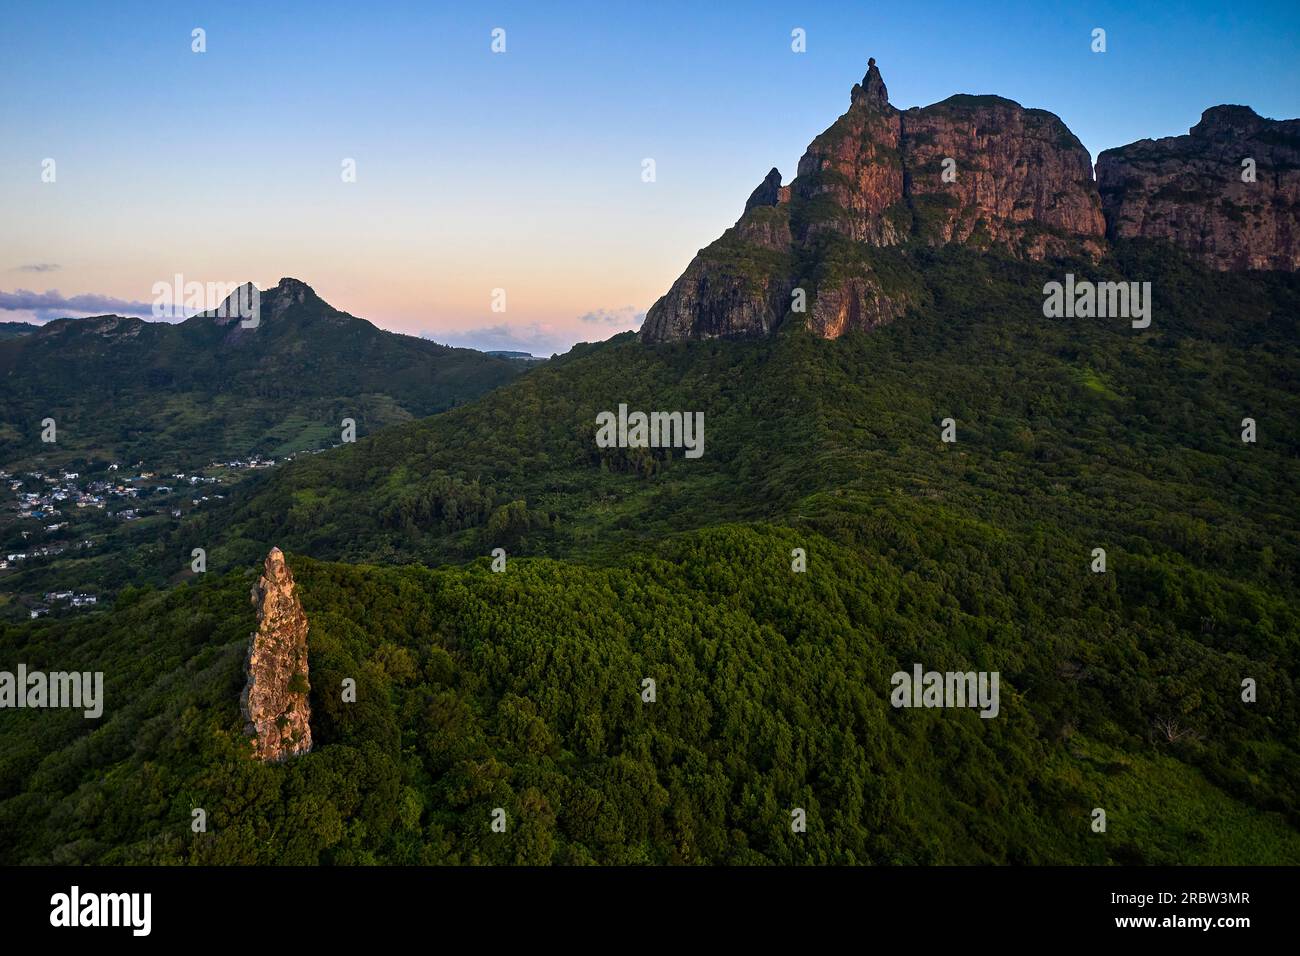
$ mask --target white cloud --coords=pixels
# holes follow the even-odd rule
[[[65,297],[55,289],[42,293],[18,289],[13,292],[0,291],[0,310],[16,313],[10,320],[27,321],[27,315],[41,322],[58,318],[110,314],[147,317],[152,314],[151,302],[132,301],[91,293]]]
[[[634,329],[639,327],[645,317],[645,312],[630,305],[614,309],[597,309],[580,316],[580,320],[586,323],[600,324],[611,326],[619,326],[623,330]]]
[[[547,323],[534,322],[517,326],[502,324],[466,330],[452,330],[438,333],[424,332],[421,337],[450,345],[488,351],[504,350],[528,352],[535,355],[546,356],[567,350],[573,342],[572,337],[565,335],[563,331]]]

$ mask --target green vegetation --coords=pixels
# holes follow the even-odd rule
[[[824,342],[791,323],[773,340],[642,345],[629,335],[575,350],[465,407],[395,427],[246,482],[227,503],[170,527],[163,539],[119,552],[124,588],[111,612],[7,626],[0,633],[0,666],[105,671],[108,703],[98,724],[67,712],[0,711],[0,862],[1300,863],[1300,480],[1300,276],[1213,274],[1162,246],[1123,243],[1107,263],[1032,264],[955,248],[882,251],[871,264],[892,282],[917,284],[911,312],[877,332]],[[288,549],[308,616],[314,752],[274,767],[248,760],[238,707],[251,575],[272,544]],[[1152,326],[1134,331],[1125,319],[1044,319],[1041,287],[1064,275],[1153,282]],[[594,446],[595,415],[624,401],[632,408],[705,412],[705,456]],[[893,710],[890,674],[912,667],[1001,673],[1001,714],[989,721],[970,710]],[[160,592],[198,543],[208,549],[208,575]],[[208,810],[209,833],[190,832],[191,808]],[[1240,441],[1242,418],[1258,420],[1259,443]],[[790,832],[793,807],[808,810],[808,833]],[[956,419],[958,443],[940,442],[940,421]],[[488,570],[494,547],[510,554],[504,574]],[[358,681],[356,704],[339,700],[344,677]],[[508,833],[489,830],[493,808],[506,809]],[[1107,810],[1108,832],[1091,832],[1092,808]],[[1095,547],[1107,550],[1107,573],[1089,571]],[[807,549],[808,572],[791,571],[792,549]],[[641,701],[644,677],[656,680],[657,701]],[[1258,683],[1258,701],[1241,700],[1245,677]]]
[[[353,418],[360,434],[464,403],[517,376],[526,365],[381,330],[365,321],[336,311],[313,294],[277,313],[264,315],[258,328],[244,331],[199,315],[177,325],[133,319],[59,320],[32,334],[0,338],[0,373],[6,385],[0,396],[0,462],[7,468],[57,466],[78,458],[145,462],[156,470],[200,466],[216,458],[275,455],[338,443],[342,418]],[[57,444],[41,442],[42,419],[57,421]]]
[[[293,463],[178,531],[174,541],[221,541],[233,566],[248,566],[276,543],[326,559],[440,562],[469,560],[494,546],[483,527],[494,508],[519,499],[556,520],[520,542],[525,552],[594,560],[671,532],[729,520],[809,520],[811,505],[832,496],[841,509],[904,507],[939,496],[954,511],[1020,533],[1052,532],[1135,547],[1183,548],[1181,537],[1149,543],[1153,513],[1205,521],[1205,545],[1177,557],[1236,577],[1254,574],[1266,546],[1278,556],[1277,569],[1300,566],[1295,527],[1277,517],[1300,513],[1293,463],[1299,450],[1300,397],[1294,393],[1300,291],[1293,276],[1244,277],[1206,272],[1168,253],[1125,246],[1119,267],[1067,263],[1054,269],[951,249],[918,252],[909,271],[899,253],[883,252],[872,259],[893,288],[923,276],[913,312],[883,329],[826,343],[795,330],[764,342],[711,341],[646,348],[627,334],[601,346],[582,346],[469,407],[382,432],[353,446]],[[1042,317],[1042,285],[1067,270],[1101,279],[1150,275],[1155,297],[1152,328],[1132,331],[1125,320],[1049,320]],[[633,408],[688,409],[706,414],[706,454],[695,462],[647,449],[595,449],[595,416],[623,401]],[[1240,420],[1258,418],[1268,438],[1252,446],[1240,442]],[[951,416],[960,424],[956,447],[938,443],[939,420]],[[1286,574],[1271,573],[1265,583],[1281,586]]]
[[[1294,828],[1295,752],[1265,741],[1297,730],[1290,678],[1269,660],[1282,646],[1255,640],[1255,658],[1201,640],[1124,597],[1127,587],[1043,560],[1056,591],[1043,589],[1036,570],[979,577],[981,567],[1014,567],[1015,544],[975,525],[919,530],[879,517],[861,526],[859,548],[787,528],[724,526],[679,537],[614,568],[518,558],[497,575],[483,561],[463,570],[357,568],[291,556],[310,623],[314,753],[280,766],[249,760],[237,706],[243,652],[253,623],[244,573],[160,593],[126,593],[115,612],[68,625],[13,628],[0,638],[33,666],[103,669],[108,676],[106,717],[88,734],[79,714],[9,712],[0,726],[0,858],[8,862],[207,863],[665,863],[1298,862],[1300,835]],[[972,711],[895,711],[886,704],[890,674],[920,660],[940,669],[998,669],[1004,678],[1001,717],[983,721]],[[1171,743],[1152,733],[1149,715],[1174,713],[1205,735]],[[1170,603],[1233,598],[1213,585],[1170,581],[1163,592]],[[1235,674],[1245,667],[1268,689],[1256,710],[1237,704]],[[1107,835],[1091,833],[1089,813],[1100,804],[1112,819]],[[809,572],[794,575],[787,556],[795,546],[808,549]],[[808,833],[790,832],[791,808],[808,810]],[[1291,612],[1262,603],[1255,610],[1293,627]],[[209,833],[190,832],[192,808],[207,810]],[[507,811],[507,834],[488,829],[494,807]],[[358,681],[356,704],[339,700],[344,677]],[[655,703],[642,700],[643,678],[655,679]],[[1078,613],[1076,621],[1059,617],[1060,597]]]
[[[740,227],[731,227],[717,240],[701,252],[701,260],[720,268],[720,275],[746,294],[766,295],[773,277],[787,274],[791,264],[789,254],[746,239],[742,235]],[[778,230],[783,231],[787,228],[788,214],[786,207],[757,207],[746,214],[751,228]]]
[[[31,334],[39,329],[39,326],[30,323],[18,322],[0,322],[0,340]]]

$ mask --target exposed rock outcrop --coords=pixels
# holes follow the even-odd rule
[[[1263,118],[1246,106],[1219,106],[1206,110],[1188,135],[1141,141],[1100,153],[1097,164],[1098,182],[1111,238],[1156,238],[1175,242],[1215,269],[1300,269],[1300,120],[1279,121]],[[1253,178],[1247,174],[1245,160],[1254,160]]]
[[[312,745],[310,722],[307,640],[308,622],[296,592],[293,576],[279,548],[272,548],[265,561],[262,574],[250,597],[257,610],[258,630],[252,634],[246,661],[246,685],[241,696],[241,709],[246,722],[246,732],[253,737],[254,756],[263,761],[277,761],[309,752]]]
[[[697,254],[684,273],[648,311],[641,335],[646,342],[769,334],[795,315],[802,297],[808,328],[826,338],[876,327],[903,314],[915,292],[881,277],[879,249],[904,244],[967,244],[1030,259],[1105,255],[1107,239],[1154,238],[1176,243],[1216,269],[1300,269],[1300,120],[1271,121],[1240,105],[1210,108],[1187,136],[1143,141],[1100,154],[1095,182],[1088,152],[1057,116],[995,96],[957,95],[922,109],[896,110],[873,58],[861,83],[853,85],[849,110],[809,145],[789,186],[774,168],[751,195],[737,224]],[[1245,173],[1244,160],[1253,160],[1253,178]]]
[[[829,339],[837,338],[849,330],[868,331],[899,317],[904,309],[903,297],[886,295],[878,282],[869,277],[852,277],[833,284],[824,284],[819,289],[811,310],[809,328],[822,337]]]
[[[78,319],[66,318],[56,319],[34,328],[33,333],[36,341],[56,340],[61,337],[68,339],[93,335],[109,342],[138,338],[148,327],[147,323],[140,318],[109,314]]]
[[[792,184],[783,188],[774,168],[751,195],[737,224],[699,254],[673,286],[649,311],[641,333],[646,342],[722,336],[766,336],[786,319],[803,289],[810,328],[826,338],[875,327],[902,314],[909,302],[908,292],[887,286],[872,268],[868,250],[913,241],[935,244],[967,242],[998,246],[1013,255],[1035,258],[1068,253],[1099,256],[1104,248],[1105,225],[1087,151],[1056,116],[997,97],[955,96],[929,107],[902,112],[891,106],[881,73],[872,58],[862,82],[852,87],[850,109],[808,146]]]
[[[312,320],[340,325],[346,324],[351,317],[329,305],[307,283],[285,276],[272,288],[260,292],[252,282],[236,287],[216,309],[201,313],[197,316],[225,329],[223,345],[233,347],[249,346],[261,337],[283,331],[292,323],[285,318],[295,312]]]
[[[260,300],[264,294],[251,282],[245,282],[233,290],[216,308],[206,312],[199,313],[200,317],[209,318],[217,325],[237,327],[242,322],[252,317],[253,312],[252,307],[255,302],[259,305],[258,316],[260,322]]]
[[[745,204],[745,213],[757,206],[777,206],[782,200],[781,174],[774,166],[763,181],[753,192]],[[788,201],[788,190],[785,195]]]
[[[862,84],[854,84],[849,110],[829,128],[814,139],[799,162],[796,179],[791,184],[792,198],[799,206],[797,236],[803,242],[814,240],[820,233],[833,232],[874,245],[892,245],[904,239],[905,225],[885,213],[903,199],[904,177],[902,161],[900,113],[888,103],[887,90],[873,58]]]
[[[958,95],[923,109],[912,109],[902,114],[905,197],[920,221],[914,224],[929,241],[966,242],[978,239],[1031,259],[1081,252],[1095,258],[1103,252],[1105,225],[1088,152],[1058,117],[1044,110],[1028,109],[1002,97]],[[941,170],[951,158],[952,179],[946,182]]]

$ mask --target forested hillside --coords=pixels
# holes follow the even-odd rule
[[[667,533],[735,519],[777,519],[834,533],[872,512],[990,522],[1009,534],[1070,536],[1081,547],[1116,546],[1284,585],[1300,565],[1300,483],[1296,482],[1300,440],[1300,279],[1284,274],[1245,276],[1208,272],[1168,249],[1122,245],[1112,267],[1034,265],[956,248],[907,255],[876,250],[878,272],[888,266],[923,304],[890,326],[828,343],[795,330],[767,342],[710,341],[646,347],[628,337],[577,349],[472,406],[381,433],[352,447],[296,463],[173,534],[166,545],[178,554],[203,541],[219,563],[247,566],[277,543],[327,559],[437,562],[468,559],[501,545],[515,552],[600,560]],[[1136,331],[1123,319],[1046,319],[1040,288],[1070,267],[1083,275],[1153,279],[1154,317],[1150,328]],[[654,449],[597,449],[596,415],[623,402],[633,409],[703,411],[706,452],[696,460]],[[1259,441],[1241,442],[1242,418],[1257,419]],[[941,420],[955,418],[957,442],[941,443]]]
[[[324,564],[291,554],[309,615],[315,751],[282,765],[251,761],[236,705],[252,612],[245,601],[250,575],[238,573],[161,593],[125,593],[114,612],[71,624],[8,628],[0,642],[33,666],[103,669],[108,676],[106,715],[89,735],[79,714],[9,710],[0,725],[0,859],[6,862],[393,863],[663,863],[1300,862],[1296,795],[1295,612],[1262,594],[1211,578],[1186,579],[1140,559],[1112,577],[1087,577],[1056,542],[1037,552],[979,525],[904,528],[883,517],[863,522],[861,548],[772,526],[725,526],[688,535],[611,568],[523,559],[494,574],[484,561],[462,570],[390,569]],[[894,711],[887,705],[889,674],[918,660],[939,668],[1000,668],[1004,681],[999,719],[982,721],[974,711]],[[1229,606],[1249,626],[1208,635],[1176,614]],[[1153,723],[1171,716],[1197,733],[1170,743]],[[1258,678],[1260,703],[1240,704],[1236,675]],[[1109,831],[1097,835],[1088,826],[1094,807],[1108,811]],[[808,572],[791,572],[789,551],[807,549]],[[791,809],[807,810],[808,832],[791,832]],[[208,832],[191,832],[193,809],[206,810]],[[357,681],[357,702],[341,702],[344,678]],[[490,830],[494,809],[506,810],[506,832]],[[642,699],[645,677],[657,682],[654,703]]]
[[[1300,280],[1289,274],[1213,274],[1168,249],[1122,243],[1110,265],[1024,263],[958,248],[873,251],[876,271],[913,288],[914,309],[888,327],[827,342],[792,326],[769,341],[644,345],[628,337],[578,349],[472,404],[285,467],[222,508],[175,525],[161,544],[122,552],[123,590],[111,612],[5,627],[0,657],[33,667],[103,669],[109,705],[97,725],[65,712],[0,711],[0,860],[8,862],[1077,862],[1300,863],[1300,617],[1297,612],[1300,421]],[[273,544],[287,549],[309,621],[313,753],[282,765],[250,761],[238,708],[253,569]],[[1044,319],[1040,289],[1065,271],[1153,281],[1153,323],[1140,331],[1121,319]],[[893,710],[889,676],[918,662],[930,669],[1000,671],[1001,713],[990,721],[969,710]],[[596,448],[595,415],[618,407],[705,412],[705,455]],[[169,590],[153,590],[203,546],[209,572]],[[190,832],[193,808],[207,810],[209,833]],[[791,832],[791,809],[808,811],[808,833]],[[1257,420],[1258,442],[1240,440],[1245,417]],[[488,826],[495,807],[511,821],[503,835]],[[507,550],[506,570],[489,570],[490,550]],[[940,441],[942,419],[955,419],[957,442]],[[356,703],[341,700],[344,678],[358,682]],[[1096,807],[1109,818],[1104,835],[1089,826]],[[1093,573],[1094,548],[1106,549],[1106,573]],[[645,677],[656,681],[657,700],[642,700]],[[795,548],[807,552],[807,571],[792,569]]]
[[[0,337],[0,464],[6,467],[76,465],[95,458],[143,463],[153,469],[200,466],[215,458],[241,458],[255,453],[279,457],[294,451],[340,443],[342,418],[354,419],[359,434],[465,403],[518,375],[522,364],[387,331],[331,307],[302,282],[286,279],[263,294],[258,326],[249,328],[205,314],[174,324],[117,316],[57,320],[23,336]],[[57,441],[42,442],[43,420],[55,420]]]

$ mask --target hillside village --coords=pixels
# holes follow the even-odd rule
[[[213,461],[201,469],[162,474],[149,469],[143,461],[129,466],[119,462],[92,462],[78,466],[80,470],[63,469],[19,471],[0,470],[0,594],[6,593],[6,581],[21,570],[98,548],[117,525],[147,519],[177,520],[208,503],[224,499],[232,486],[251,472],[273,467],[286,460],[256,456]],[[94,608],[102,595],[78,590],[61,589],[27,594],[9,592],[6,596],[25,607],[29,618],[37,618],[58,610]]]

